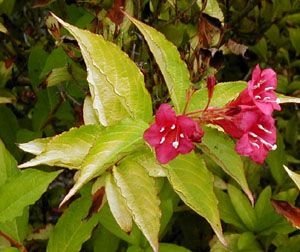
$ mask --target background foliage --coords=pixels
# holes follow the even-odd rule
[[[15,143],[23,143],[42,137],[50,137],[83,124],[83,105],[85,97],[89,94],[85,65],[76,41],[49,15],[49,10],[72,25],[102,34],[105,39],[114,43],[129,55],[143,73],[146,86],[151,95],[154,111],[162,103],[171,101],[159,64],[152,55],[143,36],[129,20],[121,17],[118,8],[124,6],[127,13],[160,31],[177,47],[188,68],[192,83],[198,88],[205,86],[204,78],[210,73],[214,73],[220,82],[250,79],[252,67],[259,63],[262,68],[271,67],[279,74],[277,92],[287,95],[300,96],[299,54],[300,50],[300,5],[298,0],[255,0],[167,1],[145,0],[133,1],[127,0],[51,1],[1,0],[0,5],[1,20],[0,31],[0,139],[0,231],[26,247],[28,251],[75,251],[108,251],[142,251],[150,249],[146,240],[134,223],[130,234],[126,234],[118,226],[106,204],[99,213],[86,220],[92,201],[90,193],[92,185],[88,184],[80,190],[81,197],[58,209],[59,203],[73,185],[74,170],[66,170],[60,174],[55,167],[41,165],[34,169],[26,169],[22,173],[13,168],[18,163],[24,163],[34,157],[20,150]],[[216,174],[214,183],[225,237],[233,251],[300,251],[300,233],[275,211],[269,199],[285,200],[293,205],[298,205],[298,191],[283,167],[283,163],[295,171],[299,171],[299,113],[297,104],[283,105],[283,111],[275,113],[278,131],[278,149],[270,153],[265,164],[260,166],[247,159],[243,159],[247,180],[256,202],[254,208],[239,188],[238,184],[210,159],[205,160],[208,168]],[[228,251],[218,240],[206,220],[195,213],[182,202],[166,183],[162,183],[160,195],[162,212],[161,231],[159,235],[161,251]],[[4,251],[17,251],[14,245],[0,236],[0,248]],[[114,193],[115,185],[109,179],[97,182],[111,186],[110,193]],[[208,134],[205,140],[208,146],[214,146]],[[143,119],[150,121],[151,115],[150,110],[145,114]],[[123,174],[118,174],[120,183],[127,177]],[[176,180],[176,162],[173,167],[174,174],[172,180]],[[115,109],[121,116],[129,112]],[[90,114],[89,121],[97,120]],[[182,107],[179,99],[177,111]],[[76,236],[68,236],[76,230]],[[140,130],[146,129],[142,122]],[[124,191],[127,186],[125,182],[122,187]],[[177,162],[185,162],[184,157]],[[62,163],[53,164],[65,167]],[[106,137],[112,141],[108,132]],[[180,83],[185,82],[184,75]],[[35,149],[32,154],[38,154]]]

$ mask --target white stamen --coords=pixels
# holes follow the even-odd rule
[[[257,95],[253,98],[257,99],[261,99],[261,96]]]
[[[276,103],[280,104],[281,102],[280,98],[277,98],[276,101]]]
[[[162,127],[160,130],[160,132],[163,132],[165,129],[165,127]]]
[[[179,145],[179,142],[178,141],[174,141],[172,144],[175,149],[177,149]]]
[[[171,127],[171,130],[173,130],[177,127],[176,126],[174,123]]]
[[[183,138],[184,138],[184,134],[182,133],[180,133],[180,137]]]
[[[272,132],[263,127],[261,124],[258,124],[258,128],[269,134],[272,134]]]
[[[165,139],[165,137],[162,137],[160,143],[160,144],[164,143]]]
[[[259,137],[254,133],[252,132],[249,132],[249,136],[250,135],[255,138]]]
[[[269,87],[265,88],[265,91],[274,90],[274,88],[272,87]]]
[[[260,147],[257,143],[253,142],[250,142],[250,143],[259,149]]]
[[[262,138],[257,138],[261,141],[260,142],[271,148],[272,150],[276,150],[277,149],[277,145],[276,144],[274,145],[271,144],[266,141]]]
[[[271,99],[270,97],[264,97],[263,100],[265,101]]]
[[[259,81],[257,85],[254,85],[254,89],[260,88],[261,84],[262,84],[266,82],[266,80],[263,80]]]

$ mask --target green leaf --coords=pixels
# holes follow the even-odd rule
[[[181,246],[175,245],[176,244],[164,243],[160,243],[159,246],[159,251],[162,252],[191,252],[191,251]],[[151,252],[151,249],[149,248],[144,251],[146,252]]]
[[[165,36],[153,28],[139,21],[128,15],[127,15],[129,19],[133,22],[144,36],[152,53],[154,56],[157,63],[158,64],[163,75],[176,111],[178,114],[182,113],[186,102],[186,92],[191,85],[189,73],[184,61],[181,60],[180,55],[176,47],[170,42],[165,38]]]
[[[277,149],[274,151],[269,152],[269,153],[266,160],[270,168],[271,173],[278,185],[283,185],[286,180],[287,182],[288,177],[283,168],[283,165],[287,163],[285,150],[285,146],[283,138],[279,131],[277,131]]]
[[[70,64],[70,65],[52,69],[51,71],[48,75],[45,81],[48,87],[51,86],[59,84],[65,81],[70,81],[77,80],[75,81],[81,80],[85,80],[87,76],[86,77],[86,72],[81,68],[74,64]]]
[[[15,159],[14,158],[5,147],[4,144],[0,138],[0,141],[0,182],[0,186],[1,186],[5,183],[8,178],[20,172],[18,168],[17,170],[17,163]]]
[[[214,193],[213,184],[213,176],[207,169],[203,160],[193,153],[186,155],[181,155],[164,166],[168,169],[168,178],[173,188],[184,202],[188,206],[208,221],[217,235],[221,242],[225,245],[227,244],[223,236],[218,207],[218,201]]]
[[[19,216],[23,214],[23,209],[27,206],[32,204],[39,199],[41,195],[45,192],[48,186],[56,177],[62,171],[58,171],[49,173],[34,169],[27,169],[16,175],[8,179],[5,184],[0,186],[0,222],[10,221]]]
[[[147,170],[138,164],[134,162],[124,161],[119,164],[121,165],[113,167],[113,175],[117,184],[121,191],[122,196],[125,198],[127,205],[136,224],[141,230],[149,242],[154,251],[157,252],[158,250],[158,237],[160,226],[160,222],[161,212],[159,207],[160,201],[157,195],[157,191],[155,187],[155,182],[153,178],[149,177]]]
[[[83,220],[88,214],[92,201],[91,197],[82,196],[81,198],[72,203],[70,207],[66,211],[59,220],[55,227],[53,232],[50,236],[47,248],[47,252],[75,252],[80,251],[82,245],[85,241],[89,239],[94,228],[98,222],[98,215],[94,215],[87,221]]]
[[[67,23],[53,15],[75,38],[78,42],[87,67],[88,75],[88,79],[94,107],[97,111],[97,113],[100,123],[105,126],[111,125],[129,116],[136,119],[141,119],[146,121],[150,121],[152,116],[152,110],[151,99],[149,94],[145,87],[143,76],[136,64],[123,52],[116,45],[104,40],[102,36],[90,32],[86,30],[82,30]]]
[[[20,216],[15,218],[14,220],[6,222],[1,222],[0,225],[0,230],[7,235],[16,241],[20,243],[24,243],[23,242],[27,233],[28,226],[29,212],[29,207],[26,207],[24,210],[23,214]]]
[[[68,131],[54,137],[48,142],[44,150],[35,158],[19,166],[19,168],[24,168],[44,164],[52,166],[58,166],[65,167],[71,169],[80,169],[83,160],[88,153],[94,142],[99,133],[101,132],[99,127],[95,125],[88,125],[86,126],[82,126],[79,128],[73,128]],[[49,140],[41,140],[33,140],[34,143],[42,144],[42,146],[30,143],[28,144],[18,145],[22,148],[30,147],[31,149],[37,146],[38,149],[44,147],[44,144]]]
[[[211,101],[210,106],[215,107],[222,107],[224,106],[231,101],[238,97],[238,96],[241,92],[243,90],[247,87],[247,82],[241,81],[236,81],[234,82],[228,82],[218,83],[215,87],[214,89],[214,93]],[[205,108],[207,104],[208,100],[208,92],[207,88],[203,88],[203,89],[197,91],[192,95],[187,111],[189,112]]]
[[[240,156],[236,153],[233,141],[229,136],[215,129],[204,127],[205,134],[203,138],[202,142],[199,146],[203,152],[207,155],[213,160],[228,174],[239,184],[247,195],[252,204],[254,203],[253,196],[248,186],[242,161]]]
[[[288,30],[289,32],[290,40],[293,46],[297,53],[299,53],[300,51],[300,28],[289,28]]]
[[[261,192],[257,201],[255,205],[255,212],[257,217],[256,232],[260,232],[269,227],[280,221],[281,221],[282,217],[283,216],[281,216],[275,212],[274,208],[272,205],[270,200],[272,195],[271,187],[269,186],[268,186]]]
[[[104,252],[116,252],[118,248],[120,240],[119,238],[114,235],[105,228],[100,224],[97,228],[93,234],[93,244],[94,250],[92,251],[97,252],[99,251]]]
[[[143,134],[148,126],[145,122],[141,121],[132,120],[128,118],[113,126],[105,128],[96,140],[93,146],[89,151],[82,164],[80,175],[77,180],[75,184],[64,199],[62,204],[75,194],[82,186],[92,179],[100,175],[110,166],[115,163],[118,159],[122,158],[125,154],[133,150],[137,144],[141,143],[143,138]]]
[[[245,231],[247,230],[244,225],[242,221],[237,214],[231,202],[229,197],[226,193],[222,191],[216,190],[216,194],[219,202],[220,215],[222,220],[226,223],[232,224],[240,230]]]
[[[238,240],[237,246],[240,252],[241,251],[247,250],[251,247],[252,249],[248,251],[259,252],[263,252],[263,251],[260,246],[257,240],[256,239],[255,235],[251,232],[245,232],[241,234]]]
[[[110,175],[106,176],[105,189],[106,194],[108,203],[111,211],[115,219],[119,225],[121,229],[127,233],[131,232],[132,226],[132,218],[128,208],[126,204],[125,198],[121,195],[121,191],[120,190],[116,184],[112,176],[109,174]]]
[[[83,110],[83,116],[84,124],[87,125],[91,125],[89,124],[96,125],[100,125],[100,123],[97,117],[96,111],[95,111],[93,107],[93,103],[91,98],[90,96],[86,96],[84,101]]]
[[[233,206],[238,215],[245,225],[250,231],[255,231],[255,225],[257,222],[256,214],[250,203],[247,199],[245,195],[238,189],[232,185],[228,184],[228,192]]]
[[[16,101],[16,97],[12,94],[11,93],[11,92],[6,89],[4,89],[0,88],[0,104],[8,103],[12,103]]]
[[[139,243],[135,236],[133,234],[133,230],[129,235],[122,230],[120,228],[112,214],[108,205],[109,204],[105,204],[101,209],[99,213],[99,221],[101,224],[102,225],[113,234],[123,240],[131,244],[137,244]]]
[[[287,166],[283,165],[284,169],[285,169],[289,176],[294,182],[297,186],[300,191],[300,175],[290,170]]]
[[[222,10],[220,8],[217,0],[207,0],[206,6],[203,12],[208,15],[217,19],[221,22],[223,23],[224,21],[224,16]]]

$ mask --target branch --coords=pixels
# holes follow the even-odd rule
[[[0,235],[3,237],[19,249],[22,249],[23,251],[24,252],[28,252],[28,250],[24,247],[25,246],[21,244],[11,238],[5,234],[0,231]]]

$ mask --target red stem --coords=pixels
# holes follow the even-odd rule
[[[24,247],[25,246],[21,244],[11,238],[2,232],[0,230],[0,235],[6,239],[11,243],[18,248],[23,250],[23,252],[28,252],[28,250]]]

